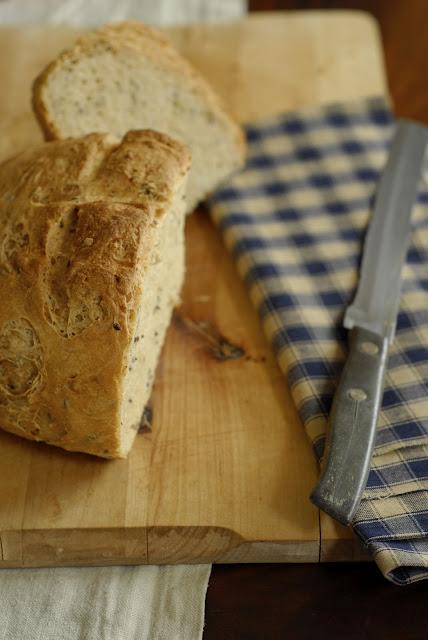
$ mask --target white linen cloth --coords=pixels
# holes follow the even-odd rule
[[[9,640],[199,640],[202,636],[205,597],[211,565],[178,566],[96,567],[12,570],[0,570],[0,639]]]
[[[198,640],[202,637],[205,598],[211,565],[192,565],[188,566],[87,567],[81,568],[26,569],[0,569],[0,640]],[[187,23],[238,18],[246,11],[246,0],[4,0],[0,0],[0,23],[64,23],[94,25],[117,20],[140,19],[152,24]]]
[[[97,25],[105,22],[132,19],[139,19],[154,24],[178,24],[211,21],[218,21],[238,18],[246,12],[246,0],[0,0],[0,23],[59,23],[91,25]]]

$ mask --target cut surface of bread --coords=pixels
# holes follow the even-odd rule
[[[184,245],[185,189],[191,156],[183,145],[160,133],[151,131],[131,131],[121,141],[104,134],[92,134],[79,138],[47,143],[35,149],[28,150],[0,165],[0,296],[8,302],[0,307],[0,427],[25,438],[44,441],[69,450],[85,452],[108,458],[126,456],[137,433],[144,408],[150,396],[156,365],[173,309],[178,300],[184,272]]]
[[[187,192],[188,211],[192,209],[224,179],[243,164],[245,149],[241,128],[226,113],[212,89],[201,76],[173,47],[161,33],[140,23],[130,22],[109,25],[83,36],[71,49],[64,52],[44,70],[36,80],[33,89],[33,108],[47,139],[56,139],[96,132],[108,132],[120,136],[133,129],[149,128],[163,132],[185,143],[191,149],[192,163]]]

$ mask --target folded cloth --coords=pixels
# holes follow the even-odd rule
[[[249,149],[248,163],[244,171],[234,177],[211,199],[211,213],[236,261],[285,375],[303,423],[319,460],[322,455],[327,419],[335,386],[346,355],[346,333],[342,327],[344,311],[355,295],[363,243],[377,182],[385,162],[394,126],[394,119],[384,98],[371,98],[348,104],[336,104],[279,116],[246,127]],[[403,273],[403,289],[395,339],[391,348],[373,461],[367,487],[353,524],[354,530],[372,554],[384,575],[398,585],[428,578],[428,190],[421,185],[419,200],[412,213],[413,233]]]
[[[186,566],[147,566],[70,568],[11,570],[2,570],[0,584],[0,637],[5,640],[151,640],[198,640],[202,637],[205,593],[211,568],[209,564]]]

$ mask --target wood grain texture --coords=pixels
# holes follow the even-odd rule
[[[428,0],[282,0],[248,0],[249,11],[280,11],[321,10],[364,11],[378,22],[383,43],[388,80],[395,111],[401,117],[412,118],[428,124],[428,92],[426,78],[426,70],[428,54]]]
[[[0,532],[3,566],[49,566],[73,564],[276,561],[316,562],[323,554],[318,511],[307,500],[317,474],[316,464],[285,384],[229,255],[203,209],[187,223],[187,275],[182,304],[175,315],[159,366],[153,398],[153,430],[139,435],[128,460],[107,461],[65,452],[0,433],[1,474],[0,479]],[[337,99],[347,99],[386,91],[381,53],[375,24],[363,14],[331,13],[267,15],[223,26],[204,26],[171,30],[171,36],[182,51],[205,73],[239,120],[252,119],[280,111]],[[41,139],[29,108],[31,79],[56,52],[75,38],[76,31],[68,28],[33,28],[0,30],[0,79],[3,91],[0,106],[0,156],[5,156]],[[344,558],[354,544],[343,531],[333,529],[329,535],[325,560],[334,558],[336,547]]]

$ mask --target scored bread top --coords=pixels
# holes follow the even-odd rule
[[[185,143],[192,152],[192,166],[188,183],[187,196],[188,212],[215,190],[221,182],[244,165],[246,147],[242,130],[227,113],[218,97],[201,75],[181,56],[161,33],[140,23],[129,22],[105,26],[82,37],[70,48],[60,54],[36,79],[33,86],[33,109],[47,139],[59,139],[71,136],[79,136],[95,131],[112,133],[120,137],[129,129],[149,128],[163,132]]]
[[[7,430],[29,438],[47,441],[65,448],[82,450],[108,456],[117,454],[119,434],[110,426],[119,422],[123,357],[133,334],[137,300],[144,283],[144,271],[151,258],[156,227],[167,213],[174,194],[186,178],[190,163],[189,153],[184,146],[165,135],[150,131],[132,131],[119,142],[109,135],[92,134],[79,138],[48,143],[20,154],[0,165],[0,296],[4,302],[0,308],[0,424]]]

